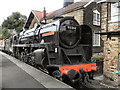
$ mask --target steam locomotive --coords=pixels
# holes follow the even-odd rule
[[[18,34],[13,36],[9,41],[10,41],[10,48],[9,52],[14,56],[17,58],[18,58],[26,63],[28,63],[48,73],[58,79],[63,81],[67,78],[68,79],[73,83],[78,82],[80,83],[87,82],[91,79],[93,79],[93,71],[95,71],[97,70],[96,63],[92,63],[91,61],[92,51],[92,32],[91,28],[87,25],[79,25],[79,23],[72,17],[65,17],[61,18],[58,18],[53,21],[53,22],[39,26],[36,28],[35,28],[28,30],[24,30]]]

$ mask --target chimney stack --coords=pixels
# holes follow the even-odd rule
[[[64,2],[63,7],[67,7],[69,5],[74,3],[74,0],[64,0]]]
[[[43,18],[47,17],[46,16],[46,11],[44,6],[43,14]]]

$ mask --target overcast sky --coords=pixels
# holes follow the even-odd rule
[[[13,13],[11,12],[17,12],[17,11],[24,15],[26,15],[28,17],[31,11],[31,10],[35,10],[42,11],[43,9],[43,7],[45,7],[47,12],[52,12],[50,11],[56,10],[63,7],[63,0],[1,0],[0,3],[0,13],[1,11],[0,16],[0,26],[4,20],[5,19]],[[75,2],[79,1],[81,0],[75,0]]]

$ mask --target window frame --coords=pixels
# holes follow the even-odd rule
[[[100,26],[100,12],[97,10],[93,10],[93,25]]]
[[[119,14],[120,14],[120,12],[118,6],[120,5],[120,2],[114,2],[114,3],[111,3],[110,11],[111,11],[110,16],[111,19],[109,20],[109,22],[117,22],[120,21],[119,19]],[[113,11],[118,11],[113,13]],[[115,8],[115,7],[117,7]],[[116,6],[115,6],[116,5]],[[115,9],[115,10],[114,10]]]
[[[99,46],[100,47],[101,46],[101,41],[100,41],[100,34],[95,34],[95,33],[100,33],[100,31],[96,30],[93,31],[93,45],[95,47],[95,46]],[[95,44],[95,41],[97,41],[96,39],[98,39],[99,41],[97,42],[98,44]],[[97,35],[97,37],[96,36]],[[97,38],[98,37],[98,38]]]

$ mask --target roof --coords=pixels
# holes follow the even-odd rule
[[[55,11],[54,12],[54,13],[49,12],[52,13],[48,15],[47,18],[47,19],[51,18],[62,15],[62,14],[70,12],[74,10],[76,10],[84,8],[84,4],[85,5],[89,2],[78,1],[80,2],[77,2],[67,6],[67,7],[62,8]],[[90,1],[92,0],[88,0]]]
[[[36,16],[39,21],[43,18],[43,12],[35,10],[32,10],[33,14]]]
[[[43,17],[43,12],[35,10],[32,10],[25,25],[24,27],[28,29],[30,24],[31,24],[32,20],[34,17],[35,16],[38,21],[39,22]]]
[[[46,14],[46,19],[55,18],[53,17],[61,16],[61,15],[75,10],[82,9],[83,9],[85,5],[88,5],[91,0],[81,0],[81,1],[71,4],[66,7],[56,10]],[[38,22],[43,19],[43,12],[35,10],[32,10],[28,19],[25,25],[25,28],[28,28],[34,16],[37,18]]]
[[[120,0],[95,0],[98,2],[96,3],[108,2],[119,2]]]

